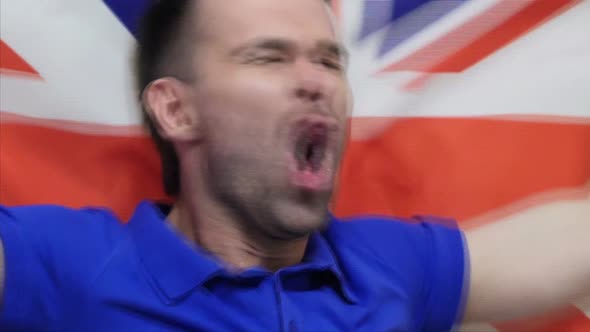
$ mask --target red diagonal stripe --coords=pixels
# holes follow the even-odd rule
[[[0,74],[8,74],[25,75],[29,77],[41,78],[40,74],[11,48],[2,40],[0,38]]]
[[[383,72],[406,70],[411,71],[422,71],[431,73],[456,72],[461,72],[475,64],[549,19],[580,2],[582,0],[532,0],[529,4],[515,13],[501,24],[462,47],[460,47],[449,55],[440,53],[440,49],[447,49],[463,36],[480,27],[482,23],[491,20],[498,20],[501,12],[505,12],[509,7],[520,5],[518,2],[506,1],[501,2],[430,44],[401,60],[385,68]]]

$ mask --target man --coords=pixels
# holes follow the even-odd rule
[[[166,191],[178,199],[172,208],[144,201],[126,226],[102,208],[77,210],[48,206],[0,209],[0,232],[3,248],[3,298],[0,330],[14,331],[390,331],[445,331],[462,321],[488,321],[526,315],[562,305],[590,291],[589,202],[571,202],[570,209],[578,211],[573,218],[516,219],[463,233],[445,221],[421,218],[405,222],[381,218],[361,218],[343,222],[328,214],[328,205],[345,142],[347,117],[351,98],[345,74],[346,54],[338,40],[328,7],[320,0],[231,0],[231,6],[220,0],[168,0],[157,3],[145,17],[138,50],[137,75],[146,118],[162,157]]]

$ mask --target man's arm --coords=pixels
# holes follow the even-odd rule
[[[524,317],[560,307],[590,294],[590,195],[585,192],[585,198],[565,200],[531,208],[493,223],[466,232],[471,262],[470,288],[465,317],[465,322],[482,322],[499,321]]]

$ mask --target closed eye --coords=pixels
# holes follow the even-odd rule
[[[259,65],[265,64],[276,63],[280,63],[285,61],[285,57],[280,56],[276,55],[271,55],[267,56],[257,56],[252,58],[249,62],[253,64],[261,64]]]
[[[344,67],[339,61],[337,61],[330,59],[322,59],[318,62],[320,62],[320,64],[329,69],[338,71],[342,71]]]

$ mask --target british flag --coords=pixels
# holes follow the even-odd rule
[[[454,217],[462,224],[476,219],[491,222],[521,211],[530,197],[547,197],[581,187],[590,177],[590,37],[590,1],[574,0],[333,0],[343,39],[352,54],[349,75],[355,96],[350,145],[344,163],[334,209],[338,215],[374,213],[403,216],[426,214]],[[40,203],[54,203],[72,206],[94,205],[109,206],[125,219],[142,198],[165,199],[159,180],[160,169],[156,153],[141,128],[130,67],[138,18],[149,0],[3,0],[0,15],[0,203],[10,205]],[[558,312],[522,322],[497,323],[476,327],[477,331],[590,331],[590,303],[582,301]]]

